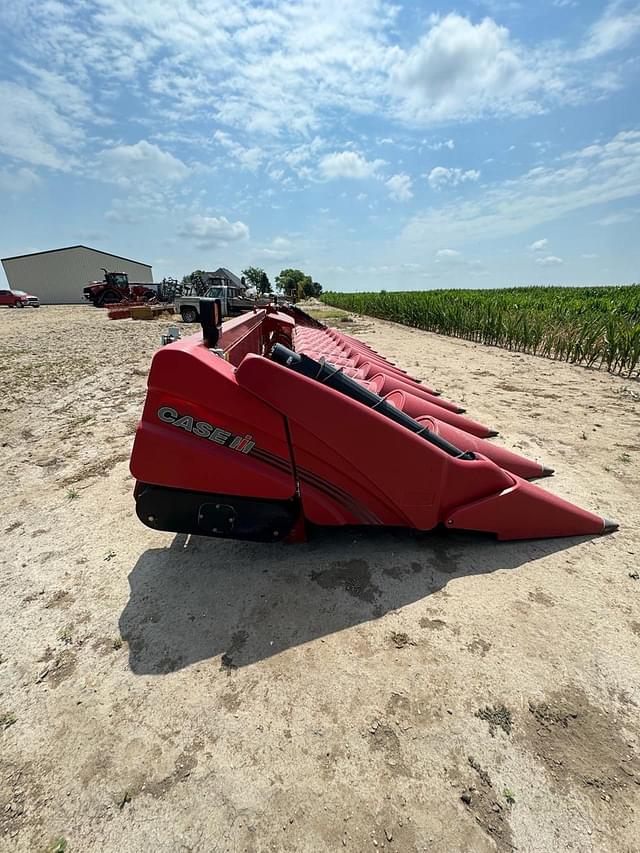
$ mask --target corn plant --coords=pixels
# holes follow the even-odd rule
[[[592,367],[599,367],[632,377],[640,372],[640,285],[600,287],[521,287],[479,290],[445,290],[377,293],[373,292],[347,293],[327,292],[321,297],[325,303],[343,309],[442,334]]]

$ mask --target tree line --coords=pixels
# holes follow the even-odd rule
[[[301,299],[320,296],[323,290],[322,285],[312,279],[312,277],[297,269],[288,268],[282,270],[275,278],[275,288],[291,301],[297,301]],[[251,266],[242,271],[242,281],[255,288],[258,295],[263,296],[273,292],[271,281],[264,269]],[[183,286],[189,286],[195,281],[204,277],[205,273],[201,270],[196,270],[182,278]]]

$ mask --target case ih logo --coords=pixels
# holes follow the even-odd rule
[[[206,439],[246,454],[250,452],[255,445],[251,435],[237,435],[202,420],[197,420],[191,415],[181,415],[172,407],[164,406],[158,409],[157,415],[162,422],[183,430],[201,438]]]

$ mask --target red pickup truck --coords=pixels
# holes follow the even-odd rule
[[[12,290],[0,290],[0,306],[5,306],[13,308],[32,307],[36,308],[40,306],[40,302],[38,297],[19,290]]]

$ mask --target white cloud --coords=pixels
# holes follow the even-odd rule
[[[71,162],[71,152],[78,148],[83,139],[83,133],[59,111],[52,102],[26,87],[7,81],[0,81],[0,152],[14,159],[38,166],[43,166],[55,169],[67,169]]]
[[[640,4],[635,0],[613,0],[599,19],[585,33],[583,46],[577,50],[557,40],[526,46],[515,39],[507,28],[488,17],[477,23],[457,13],[431,16],[428,31],[408,51],[397,47],[391,52],[390,85],[397,102],[391,104],[391,110],[399,120],[422,124],[471,119],[494,115],[529,115],[542,113],[555,104],[576,104],[618,89],[626,82],[616,68],[592,68],[589,64],[593,59],[629,46],[640,31]]]
[[[413,198],[412,185],[412,181],[409,175],[402,173],[393,175],[385,183],[389,191],[390,197],[397,201],[405,201]]]
[[[275,237],[270,245],[258,249],[253,253],[258,257],[273,261],[277,260],[282,261],[292,256],[292,245],[290,240],[282,237]]]
[[[615,50],[623,49],[631,43],[640,30],[640,5],[636,2],[623,2],[614,0],[607,8],[602,15],[590,28],[585,46],[578,52],[578,59],[592,59]]]
[[[413,48],[399,58],[393,70],[392,79],[396,94],[404,101],[404,106],[417,120],[434,121],[461,119],[488,114],[514,113],[523,114],[540,111],[533,95],[542,87],[542,79],[533,62],[511,38],[508,30],[487,17],[477,25],[455,12],[442,17],[432,16],[430,29]]]
[[[434,238],[452,240],[476,239],[479,233],[486,239],[521,233],[553,221],[574,211],[640,194],[640,130],[619,133],[606,144],[598,143],[581,150],[568,153],[549,165],[536,167],[518,177],[487,186],[481,197],[468,201],[460,201],[427,210],[415,216],[404,230],[405,239],[419,243],[432,242]]]
[[[597,259],[600,255],[593,253],[583,253],[585,254],[581,254],[581,258],[589,260]]]
[[[434,262],[434,267],[437,272],[437,277],[461,276],[461,275],[484,276],[488,275],[488,271],[484,264],[478,260],[467,260],[462,252],[449,248],[442,248],[435,251]]]
[[[624,154],[628,150],[629,146],[640,141],[640,130],[633,130],[620,132],[608,142],[604,143],[600,142],[596,142],[584,148],[574,152],[570,152],[565,155],[565,159],[570,160],[583,160],[591,158],[608,157],[613,157],[618,153]]]
[[[369,161],[362,155],[353,151],[343,151],[328,154],[321,158],[319,166],[323,175],[326,179],[342,178],[365,179],[374,176],[381,166],[385,165],[385,161],[380,159]]]
[[[77,13],[83,12],[82,24],[93,36],[100,31],[100,42],[112,66],[116,53],[122,64],[122,73],[131,77],[147,75],[149,88],[170,102],[174,114],[190,118],[205,110],[225,124],[252,133],[277,137],[284,132],[290,135],[312,133],[325,109],[348,109],[372,112],[385,83],[384,59],[387,48],[386,29],[398,11],[387,0],[352,0],[348,3],[329,0],[321,5],[313,1],[256,4],[241,0],[153,2],[146,5],[144,17],[120,0],[102,0],[95,27],[91,12],[81,3]]]
[[[152,220],[160,220],[165,216],[169,202],[169,194],[164,190],[154,186],[150,183],[138,183],[134,185],[123,184],[123,189],[130,191],[126,196],[113,198],[109,207],[103,215],[106,220],[113,223],[126,224],[148,223]]]
[[[188,175],[190,170],[184,163],[169,152],[163,150],[156,145],[145,140],[141,140],[133,145],[118,145],[100,152],[97,158],[99,177],[116,183],[124,187],[137,186],[171,184],[184,180]]]
[[[315,169],[317,160],[321,151],[326,148],[326,143],[324,139],[317,136],[310,141],[291,147],[287,147],[277,155],[277,159],[281,162],[283,166],[292,171],[296,176],[304,181],[312,181],[318,179]],[[284,179],[291,181],[291,175]]]
[[[431,150],[438,151],[446,148],[450,150],[453,150],[455,146],[454,139],[446,139],[448,140],[432,143],[428,143],[423,141],[424,146]]]
[[[295,169],[301,165],[308,162],[317,155],[317,154],[325,145],[324,140],[317,136],[310,142],[298,145],[284,152],[282,159],[290,168]]]
[[[255,146],[250,147],[246,147],[234,141],[228,133],[218,130],[213,134],[213,138],[238,162],[245,168],[251,171],[255,171],[261,164],[265,156],[261,149]]]
[[[95,106],[85,91],[76,83],[66,78],[61,74],[23,60],[18,60],[17,65],[29,74],[29,88],[36,93],[48,103],[53,105],[59,111],[69,117],[85,120],[95,117]]]
[[[250,233],[247,225],[241,221],[231,222],[225,217],[212,217],[201,215],[195,215],[178,229],[178,235],[193,240],[198,248],[205,249],[227,246],[231,242],[247,239]]]
[[[0,191],[8,193],[17,194],[30,191],[41,183],[40,177],[31,169],[25,167],[17,169],[0,169]]]
[[[136,121],[149,127],[148,138],[154,139],[154,131],[203,125],[201,147],[206,150],[211,141],[212,124],[237,129],[216,139],[229,152],[232,163],[254,171],[268,158],[271,166],[279,169],[278,152],[291,151],[295,138],[311,139],[321,128],[346,116],[372,116],[423,125],[478,116],[538,113],[555,103],[575,103],[617,87],[632,76],[587,64],[594,58],[629,43],[638,27],[638,2],[611,2],[599,21],[585,32],[581,52],[560,41],[523,45],[505,28],[488,17],[476,22],[457,13],[431,17],[413,44],[400,39],[396,22],[401,7],[391,0],[283,0],[280,4],[230,0],[151,0],[142,15],[126,0],[104,0],[89,4],[82,0],[23,0],[4,9],[9,38],[22,49],[14,64],[30,83],[25,89],[38,103],[17,96],[13,101],[25,109],[0,122],[0,138],[6,132],[12,152],[29,162],[60,168],[70,160],[64,146],[76,150],[95,123],[121,119],[123,85],[130,94]],[[289,166],[304,179],[314,178],[308,163]],[[380,132],[379,144],[391,144],[396,130]],[[434,150],[454,147],[451,139],[428,144]],[[228,45],[238,46],[241,62]],[[5,115],[7,99],[0,95]]]
[[[429,184],[433,189],[438,189],[446,185],[457,186],[458,184],[470,181],[474,182],[478,180],[480,176],[480,172],[476,170],[468,170],[464,171],[458,168],[448,168],[440,166],[433,168],[426,177]]]
[[[529,245],[529,250],[533,252],[541,252],[547,247],[548,243],[548,239],[544,238],[536,241]]]
[[[563,264],[563,259],[557,256],[549,255],[550,256],[538,257],[535,259],[537,264],[541,266],[557,266]]]

